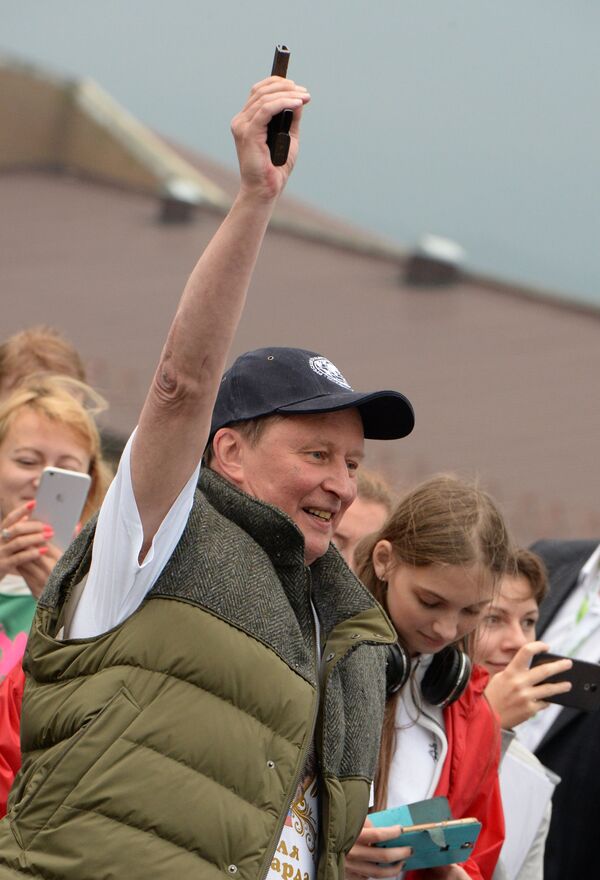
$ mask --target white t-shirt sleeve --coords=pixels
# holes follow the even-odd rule
[[[106,632],[121,623],[137,609],[156,582],[182,535],[192,506],[200,469],[200,462],[165,517],[155,535],[149,551],[140,565],[138,559],[143,540],[143,529],[133,490],[131,478],[130,457],[134,431],[125,448],[115,477],[110,486],[100,510],[94,538],[91,566],[83,592],[76,608],[67,634],[67,638],[90,638]]]

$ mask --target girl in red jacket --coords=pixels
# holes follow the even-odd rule
[[[503,842],[504,826],[498,781],[500,735],[495,718],[483,694],[488,674],[477,666],[472,672],[469,657],[471,637],[510,559],[510,541],[504,521],[493,500],[478,488],[448,476],[431,478],[403,498],[381,531],[359,547],[358,575],[390,614],[405,653],[398,653],[399,667],[405,666],[409,681],[388,700],[375,787],[375,810],[386,809],[442,795],[448,798],[454,818],[476,817],[483,825],[472,856],[464,863],[402,874],[402,867],[411,850],[405,847],[381,849],[373,844],[396,837],[399,828],[374,828],[368,821],[347,859],[347,878],[404,876],[416,880],[461,880],[491,878]]]

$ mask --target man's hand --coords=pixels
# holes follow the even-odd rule
[[[485,694],[492,707],[498,715],[502,728],[509,729],[531,717],[549,705],[546,701],[549,697],[568,692],[571,688],[570,682],[548,683],[544,681],[549,677],[572,668],[572,661],[567,659],[546,663],[530,668],[531,657],[549,650],[549,646],[541,641],[534,641],[522,646],[505,669],[492,677],[485,690]]]
[[[241,112],[235,116],[231,126],[235,141],[241,176],[241,195],[255,195],[267,201],[275,199],[282,191],[293,167],[298,153],[298,136],[301,113],[304,105],[310,101],[310,96],[306,88],[297,85],[291,80],[276,76],[272,76],[253,86],[247,102]],[[290,109],[294,111],[290,134],[291,142],[287,162],[280,167],[272,164],[266,141],[266,130],[272,116],[285,109]]]
[[[240,190],[232,208],[200,258],[186,285],[167,338],[157,370],[142,411],[132,448],[131,463],[132,484],[144,532],[139,558],[143,559],[161,522],[199,462],[208,439],[212,410],[230,346],[242,312],[246,294],[272,210],[289,176],[297,155],[299,122],[302,108],[311,99],[306,89],[283,77],[270,77],[253,87],[244,107],[232,122],[241,173]],[[274,114],[286,108],[292,109],[294,116],[290,131],[291,143],[287,163],[281,166],[272,165],[266,140],[268,123]]]
[[[394,839],[402,833],[402,826],[374,827],[369,819],[366,819],[364,826],[354,845],[346,857],[345,868],[345,874],[346,880],[363,880],[363,878],[390,878],[395,877],[402,871],[404,861],[410,857],[413,850],[409,847],[377,847],[377,843]]]

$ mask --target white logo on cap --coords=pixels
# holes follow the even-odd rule
[[[352,388],[335,365],[326,358],[321,356],[311,357],[309,361],[310,366],[313,371],[344,388],[352,391]]]

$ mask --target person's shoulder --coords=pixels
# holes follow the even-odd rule
[[[599,541],[595,539],[557,539],[539,541],[532,545],[531,550],[541,558],[547,570],[550,583],[550,593],[541,604],[541,615],[539,632],[543,633],[545,627],[548,623],[546,617],[548,609],[554,607],[555,601],[550,597],[558,591],[561,596],[569,592],[577,584],[580,571],[598,547]]]
[[[582,559],[583,563],[594,551],[598,546],[600,539],[542,539],[533,543],[530,548],[535,553],[541,557],[549,565],[565,562]]]
[[[508,751],[515,757],[519,758],[523,762],[533,767],[539,768],[543,768],[543,764],[539,760],[519,739],[515,737],[511,741],[508,747]]]
[[[476,720],[495,728],[499,726],[496,717],[484,693],[489,680],[489,673],[482,666],[474,664],[469,681],[465,689],[457,701],[453,705],[471,721]]]

